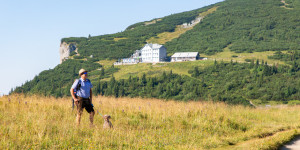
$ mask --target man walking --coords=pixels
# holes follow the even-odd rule
[[[76,119],[77,125],[80,125],[81,116],[82,116],[83,111],[84,107],[86,110],[90,115],[90,126],[93,126],[93,121],[95,113],[92,103],[92,90],[91,88],[93,87],[89,79],[87,79],[87,71],[83,69],[82,68],[79,72],[79,76],[82,78],[76,80],[73,84],[70,90],[72,96],[77,107],[77,117]],[[76,90],[76,94],[74,94],[74,90]]]

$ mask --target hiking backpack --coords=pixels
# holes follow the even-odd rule
[[[75,97],[77,98],[77,94],[76,96],[77,91],[79,91],[81,87],[81,85],[80,78],[78,79],[76,79],[75,82],[78,81],[76,88],[74,90]],[[74,100],[72,97],[72,110],[74,110]],[[90,80],[88,79],[85,80],[88,82],[90,82]]]

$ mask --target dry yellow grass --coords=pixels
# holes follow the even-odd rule
[[[286,9],[290,9],[290,10],[294,8],[289,8],[286,6],[290,5],[284,1],[286,0],[281,0],[281,2],[285,5],[283,6],[279,6]]]
[[[193,26],[188,28],[183,28],[182,25],[178,25],[175,29],[175,31],[173,32],[164,32],[160,34],[159,33],[157,37],[153,37],[146,41],[149,43],[153,43],[164,44],[167,42],[179,37],[182,34],[189,30],[193,29]],[[203,18],[209,14],[210,14],[217,10],[218,7],[214,7],[210,9],[208,9],[208,10],[204,12],[199,14],[199,16]]]
[[[144,25],[148,26],[146,25],[155,24],[157,22],[163,20],[160,18],[158,19],[156,19],[152,21],[146,22],[145,21]]]
[[[112,116],[112,122],[115,128],[112,130],[102,130],[103,119],[97,113],[95,117],[95,128],[89,128],[88,114],[84,112],[81,127],[75,128],[75,113],[71,108],[71,102],[70,98],[58,98],[34,96],[12,95],[12,96],[0,98],[0,149],[211,149],[215,148],[224,149],[231,149],[236,148],[242,145],[248,149],[260,149],[263,144],[254,144],[264,142],[263,147],[274,147],[274,142],[265,142],[271,139],[276,142],[276,146],[280,145],[283,140],[291,137],[296,134],[294,130],[299,128],[300,116],[299,107],[263,108],[257,109],[241,106],[231,106],[221,103],[199,102],[190,102],[186,103],[182,102],[157,100],[158,99],[126,98],[95,97],[93,101],[96,109],[102,114],[108,114]],[[246,146],[242,143],[249,143]]]
[[[106,69],[110,67],[114,64],[115,61],[116,63],[116,60],[102,60],[97,63],[102,64],[100,65],[104,66],[105,70]]]
[[[114,41],[120,41],[118,40],[129,39],[127,38],[114,38]]]
[[[178,25],[175,30],[174,32],[165,32],[160,34],[159,33],[157,37],[153,37],[146,41],[149,43],[153,43],[164,44],[167,42],[179,37],[179,36],[187,31],[193,29],[191,28],[182,28],[181,25]]]

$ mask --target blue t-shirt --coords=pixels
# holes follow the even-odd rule
[[[77,86],[79,83],[77,82],[80,82],[81,85],[79,90],[77,91],[76,91],[76,95],[80,97],[87,98],[91,97],[90,96],[90,90],[93,86],[90,81],[86,79],[85,81],[81,78],[79,79],[77,79],[73,84],[71,88],[74,88],[72,89],[76,90]]]

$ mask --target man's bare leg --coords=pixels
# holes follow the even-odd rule
[[[93,123],[95,112],[93,111],[91,112],[90,113],[90,118],[89,116],[90,120],[90,126],[93,127]]]
[[[76,125],[79,126],[80,124],[81,118],[81,114],[83,113],[77,113],[76,121]]]

